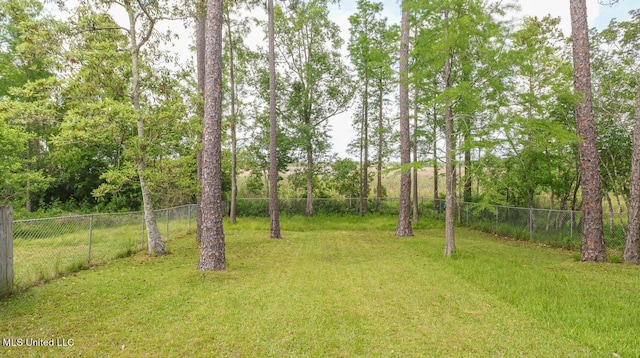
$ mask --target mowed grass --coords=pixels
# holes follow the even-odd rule
[[[119,257],[127,256],[132,252],[140,250],[141,245],[140,230],[139,226],[126,225],[122,227],[94,229],[91,242],[91,252],[89,256],[89,230],[87,229],[45,238],[24,238],[20,237],[14,240],[14,285],[16,290],[23,290],[41,282],[45,282],[64,274],[86,268],[91,264],[100,264]]]
[[[21,291],[71,272],[82,270],[94,265],[99,265],[131,254],[144,249],[145,240],[139,220],[131,215],[112,215],[102,217],[98,216],[92,229],[89,229],[89,217],[65,217],[40,220],[17,222],[14,226],[13,258],[14,262],[14,290]],[[184,235],[190,226],[187,220],[172,220],[168,221],[162,219],[157,222],[163,241],[179,235]]]
[[[640,295],[636,292],[640,284],[640,268],[617,264],[585,264],[574,261],[572,252],[505,240],[465,229],[457,230],[458,253],[451,258],[443,258],[443,230],[440,223],[420,222],[412,238],[398,238],[393,235],[396,221],[391,217],[305,219],[282,217],[284,240],[268,240],[268,219],[241,219],[237,225],[226,227],[228,270],[222,273],[206,273],[196,270],[199,251],[192,234],[169,241],[170,256],[150,258],[142,253],[50,282],[0,302],[0,338],[73,340],[72,347],[0,347],[0,356],[20,357],[31,356],[214,356],[405,357],[409,356],[444,357],[588,357],[640,357]]]

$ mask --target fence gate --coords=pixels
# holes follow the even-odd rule
[[[7,295],[12,291],[13,281],[13,225],[12,206],[0,206],[0,297]]]

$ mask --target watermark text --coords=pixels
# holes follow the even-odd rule
[[[24,338],[2,338],[2,346],[5,347],[73,347],[75,343],[74,339],[70,338],[51,338],[45,339],[29,337]]]

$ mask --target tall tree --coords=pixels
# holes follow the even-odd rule
[[[508,189],[519,197],[526,198],[526,205],[533,210],[535,206],[536,195],[542,190],[550,193],[551,208],[554,209],[556,196],[562,193],[560,179],[570,167],[560,163],[574,163],[575,130],[568,126],[570,112],[566,110],[571,98],[571,77],[570,52],[562,32],[558,26],[560,19],[548,16],[541,19],[528,17],[524,19],[522,27],[514,33],[512,52],[512,88],[511,92],[514,96],[510,101],[512,105],[508,115],[503,122],[508,145],[507,152],[511,154],[510,173],[515,178]],[[536,230],[536,215],[531,215],[531,227]],[[550,142],[549,137],[553,136],[554,140]]]
[[[410,132],[409,109],[409,75],[408,71],[409,53],[409,27],[410,15],[408,7],[408,0],[402,1],[401,35],[400,50],[400,64],[399,71],[400,81],[399,94],[400,116],[401,175],[399,207],[399,214],[396,232],[396,236],[413,236],[413,232],[411,222],[411,173],[408,167],[411,162],[411,145]]]
[[[624,253],[623,260],[627,262],[640,265],[640,85],[637,85],[638,89],[636,102],[633,143],[630,185],[630,194],[628,212],[628,228]]]
[[[279,116],[283,116],[281,109],[286,107],[283,96],[274,96],[275,105],[274,112],[276,116],[275,135],[275,160],[270,160],[271,142],[270,107],[271,98],[270,91],[269,55],[267,48],[265,51],[253,52],[247,52],[244,57],[249,57],[249,64],[246,78],[247,82],[247,89],[251,91],[252,102],[250,106],[246,106],[246,117],[251,119],[245,122],[246,137],[252,139],[240,149],[240,163],[244,169],[250,171],[247,187],[251,194],[261,197],[270,197],[271,193],[270,165],[274,162],[276,166],[274,177],[278,183],[282,178],[279,173],[286,171],[289,165],[295,162],[294,151],[296,145],[296,139],[292,137],[293,130],[288,126],[278,125]],[[274,77],[274,88],[276,94],[285,92],[282,81],[275,81],[278,77]],[[264,23],[264,33],[268,38],[268,19]],[[279,227],[279,216],[275,228]],[[280,195],[280,187],[278,187],[278,195]],[[278,65],[274,61],[274,67]]]
[[[455,194],[455,179],[454,158],[455,154],[454,143],[454,128],[452,108],[452,101],[450,95],[447,95],[445,102],[445,148],[446,162],[445,173],[446,177],[445,230],[445,241],[444,256],[450,256],[456,249],[455,242],[454,219],[455,203],[456,205]],[[453,58],[453,50],[448,48],[444,66],[444,90],[448,92],[451,88],[451,70]],[[449,42],[449,23],[448,25],[449,14],[448,10],[445,10],[444,17],[445,21],[444,36],[444,43]]]
[[[62,92],[67,110],[53,149],[56,157],[68,163],[76,159],[79,163],[73,165],[74,170],[90,172],[89,177],[100,177],[101,182],[94,186],[92,194],[102,202],[114,202],[113,208],[140,209],[141,201],[137,164],[141,156],[145,157],[146,165],[145,178],[152,201],[156,204],[168,205],[190,202],[194,195],[196,186],[192,178],[195,141],[191,140],[194,126],[187,115],[187,98],[192,91],[185,88],[184,73],[156,65],[166,59],[165,54],[154,51],[160,37],[150,38],[139,55],[138,84],[139,111],[132,104],[132,64],[130,26],[123,27],[114,21],[106,8],[95,8],[95,3],[82,3],[76,8],[69,21],[71,25],[67,42],[66,84]],[[144,116],[144,141],[140,140],[138,126],[140,116]],[[78,150],[78,141],[85,145],[84,150]],[[118,205],[118,196],[127,200]]]
[[[413,127],[414,129],[412,137],[412,148],[413,152],[412,155],[414,167],[413,165],[412,170],[412,204],[413,222],[416,223],[419,221],[419,204],[418,181],[418,169],[420,166],[420,162],[418,159],[418,137],[416,131],[418,124],[417,105],[413,105],[415,106],[415,113],[413,117]]]
[[[198,269],[208,271],[220,271],[226,269],[225,246],[225,237],[223,229],[222,194],[221,138],[222,130],[222,38],[223,16],[223,0],[209,0],[207,4],[206,30],[205,81],[205,95],[203,138],[203,186],[202,190],[203,220],[202,237]]]
[[[152,10],[145,4],[128,0],[124,0],[122,4],[128,16],[129,51],[131,56],[131,89],[130,96],[137,119],[137,129],[139,144],[136,163],[143,201],[143,205],[148,239],[148,250],[151,255],[164,255],[168,252],[160,235],[155,218],[154,209],[147,174],[147,168],[145,124],[145,116],[142,110],[141,99],[140,68],[141,52],[143,47],[150,39],[159,19],[152,14]],[[140,33],[139,25],[143,25]]]
[[[360,123],[360,135],[361,161],[360,165],[361,169],[360,213],[361,217],[367,211],[369,186],[368,180],[369,160],[369,124],[370,102],[369,98],[370,86],[373,68],[371,63],[375,52],[371,50],[379,44],[375,43],[375,34],[385,30],[383,21],[379,19],[379,15],[382,9],[382,3],[375,3],[365,0],[359,0],[357,4],[358,12],[348,18],[351,26],[350,32],[351,36],[349,46],[351,61],[355,65],[359,79],[364,84],[360,94],[362,101],[360,115],[358,115]]]
[[[581,98],[577,101],[575,111],[577,133],[580,139],[578,146],[582,189],[583,209],[583,230],[581,254],[581,261],[589,261],[602,262],[606,258],[604,240],[600,167],[592,105],[590,58],[589,39],[586,0],[570,0],[573,47],[574,79],[574,89]]]
[[[351,25],[349,46],[350,58],[357,71],[358,81],[365,84],[359,91],[361,103],[354,117],[354,128],[360,131],[355,147],[361,148],[362,155],[361,166],[361,174],[360,213],[367,212],[369,187],[369,168],[373,151],[376,157],[375,161],[377,166],[376,201],[376,206],[379,207],[383,194],[382,175],[384,160],[388,157],[391,128],[385,115],[385,106],[386,98],[392,89],[393,66],[397,55],[398,30],[397,26],[390,27],[387,23],[387,19],[382,16],[383,7],[382,3],[360,0],[358,4],[358,12],[350,16],[349,20]]]
[[[456,185],[455,158],[457,154],[456,145],[460,137],[460,150],[465,152],[467,174],[472,173],[471,158],[471,151],[479,145],[486,146],[488,142],[480,138],[489,136],[479,130],[482,125],[480,120],[487,122],[499,112],[499,95],[502,91],[502,80],[509,77],[505,72],[501,61],[505,46],[504,25],[495,19],[505,12],[501,5],[483,1],[455,0],[416,3],[415,17],[418,23],[424,23],[416,37],[416,43],[412,81],[422,89],[426,108],[432,108],[435,116],[433,120],[434,129],[438,127],[437,115],[439,111],[444,111],[445,127],[445,140],[447,163],[445,170],[448,177],[447,211],[449,219],[453,220],[456,204],[455,191]],[[446,229],[445,254],[449,255],[455,249],[452,220]],[[467,175],[466,188],[470,188],[470,181]],[[435,140],[437,132],[429,135]]]
[[[230,110],[229,127],[231,134],[231,191],[229,217],[230,224],[236,224],[237,187],[237,129],[238,117],[237,106],[236,83],[236,73],[235,53],[237,40],[234,36],[234,32],[232,29],[232,24],[230,4],[227,2],[223,16],[225,21],[227,38],[228,74],[230,101]]]
[[[414,141],[422,145],[422,153],[430,153],[432,157],[429,161],[433,169],[433,198],[435,207],[439,198],[439,163],[438,150],[439,146],[438,139],[439,135],[444,132],[442,117],[443,104],[439,97],[443,90],[443,56],[434,56],[433,52],[437,52],[432,39],[433,34],[425,34],[425,29],[434,27],[432,20],[422,14],[418,14],[417,23],[424,22],[424,25],[418,26],[418,30],[415,36],[415,48],[412,57],[413,61],[410,69],[414,91]],[[420,112],[424,114],[424,125],[418,124]],[[414,146],[414,160],[417,159],[418,146]],[[429,56],[424,55],[428,52],[433,53]],[[430,13],[429,9],[420,9]],[[441,32],[436,36],[442,36]]]
[[[419,201],[418,184],[418,170],[421,164],[418,158],[418,138],[419,126],[418,122],[419,116],[419,96],[420,90],[417,84],[414,88],[414,97],[413,102],[414,112],[412,118],[413,118],[412,145],[412,158],[413,163],[412,172],[412,202],[413,222],[416,223],[419,221],[419,206],[418,199]]]
[[[234,224],[236,219],[238,188],[237,180],[238,172],[238,132],[243,116],[243,98],[242,94],[243,86],[246,81],[246,74],[252,55],[245,46],[244,39],[250,32],[249,22],[250,18],[242,13],[243,11],[252,10],[253,0],[236,0],[225,2],[224,11],[225,39],[226,43],[223,61],[225,62],[224,73],[228,97],[227,104],[228,112],[227,123],[230,133],[231,175],[231,188],[229,212],[229,224]]]
[[[387,18],[381,18],[371,35],[372,39],[370,54],[370,64],[373,102],[371,104],[377,118],[377,124],[373,132],[372,143],[376,149],[376,205],[378,209],[385,192],[382,183],[383,165],[392,152],[391,144],[396,133],[384,106],[388,101],[387,97],[394,92],[395,78],[395,73],[393,69],[398,59],[397,45],[399,41],[399,25],[387,25]]]
[[[593,93],[593,105],[601,167],[602,179],[602,189],[611,213],[615,212],[611,196],[612,193],[621,211],[626,211],[629,191],[629,173],[631,173],[631,165],[633,134],[633,117],[636,94],[635,83],[637,70],[629,66],[633,61],[632,57],[628,57],[628,47],[624,45],[620,37],[624,35],[619,23],[615,20],[610,22],[608,27],[599,32],[592,29],[592,34],[590,38],[591,52],[591,62]],[[609,216],[609,223],[610,235],[615,228],[615,222],[616,214]],[[627,219],[622,215],[618,215],[620,225],[626,233]]]
[[[628,229],[626,233],[626,243],[623,257],[624,261],[640,265],[640,60],[640,10],[631,11],[631,19],[620,23],[613,21],[607,30],[603,31],[605,37],[612,37],[615,41],[615,55],[618,59],[613,66],[609,63],[609,67],[618,68],[613,74],[612,85],[623,86],[627,89],[617,90],[610,89],[617,97],[615,102],[625,111],[629,113],[635,112],[633,117],[631,159],[629,185],[628,216]],[[623,101],[624,97],[631,99],[630,95],[624,96],[625,93],[635,93],[635,100],[632,107],[622,105],[622,103],[631,101]],[[624,113],[617,113],[613,110],[613,116],[625,118]],[[618,125],[614,127],[622,129],[630,126]]]
[[[88,6],[81,6],[76,9],[76,15],[69,20],[73,23],[68,40],[68,50],[65,56],[70,59],[65,87],[63,93],[65,103],[68,109],[64,114],[59,133],[56,137],[54,149],[59,161],[65,164],[68,173],[78,182],[77,175],[85,175],[89,173],[95,177],[88,190],[101,206],[120,209],[139,210],[142,203],[135,164],[132,158],[136,153],[135,145],[137,141],[136,122],[137,118],[130,99],[130,81],[131,55],[126,50],[129,45],[129,38],[106,12],[102,12]],[[79,191],[75,184],[73,190]]]
[[[280,78],[286,89],[286,109],[282,116],[295,131],[300,144],[301,154],[305,163],[307,203],[305,211],[307,216],[313,216],[313,198],[315,175],[317,171],[316,160],[328,151],[327,128],[329,119],[347,110],[353,94],[353,88],[345,66],[341,59],[339,50],[342,44],[339,27],[329,19],[328,0],[312,0],[308,1],[292,0],[286,10],[279,6],[275,8],[276,50],[280,53],[285,71]]]
[[[153,45],[154,34],[158,38],[167,39],[155,31],[158,23],[170,14],[169,4],[165,3],[128,0],[119,1],[113,0],[105,0],[98,2],[82,1],[81,4],[87,8],[100,7],[106,14],[113,6],[125,12],[127,21],[125,25],[118,25],[111,29],[95,29],[99,30],[121,30],[127,35],[128,41],[126,52],[130,58],[130,71],[125,74],[129,81],[128,96],[133,112],[137,136],[137,140],[130,145],[129,151],[135,165],[143,203],[145,221],[147,232],[148,252],[153,255],[163,255],[167,253],[166,246],[162,240],[155,220],[153,199],[150,186],[148,162],[153,140],[147,136],[149,132],[148,119],[154,115],[149,113],[151,101],[143,99],[145,80],[154,81],[158,78],[149,77],[143,78],[143,72],[149,64],[144,61],[150,53],[161,55]]]
[[[195,21],[196,31],[196,59],[197,85],[202,103],[198,105],[198,114],[202,119],[204,124],[204,100],[205,78],[206,31],[206,14],[207,0],[200,0],[196,5],[196,17]],[[201,194],[202,182],[202,151],[200,148],[197,153],[197,183],[200,190],[197,196],[197,210],[196,241],[201,243],[202,235],[202,230],[203,226]],[[202,134],[199,134],[199,140],[202,144]]]
[[[268,31],[269,53],[269,148],[269,176],[270,188],[269,192],[270,198],[269,204],[270,220],[270,238],[281,238],[279,214],[278,191],[278,169],[277,146],[277,136],[276,99],[276,81],[275,58],[275,38],[274,15],[274,9],[273,0],[268,0]]]

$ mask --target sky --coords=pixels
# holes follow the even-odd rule
[[[569,0],[518,0],[513,1],[519,5],[520,11],[511,15],[515,18],[521,18],[525,16],[534,16],[543,17],[549,14],[561,18],[561,28],[568,37],[571,32],[571,26]],[[597,0],[586,0],[589,26],[601,29],[606,28],[610,21],[615,18],[621,21],[627,20],[629,11],[640,8],[639,0],[619,0],[618,4],[611,6],[600,5]],[[356,133],[350,126],[352,114],[346,113],[333,119],[330,123],[332,125],[333,151],[342,157],[347,156],[346,151],[349,143],[356,137]],[[340,6],[332,9],[332,19],[340,25],[344,36],[348,37],[349,26],[348,17],[356,11],[356,1],[350,1],[342,0]],[[391,23],[400,23],[400,14],[399,0],[377,0],[383,2],[385,15]]]
[[[561,18],[561,27],[567,36],[571,34],[570,21],[569,0],[510,0],[519,5],[520,11],[510,15],[514,18],[520,18],[526,16],[535,16],[542,17],[548,14]],[[600,5],[597,0],[586,0],[590,27],[605,28],[614,17],[621,21],[628,19],[628,11],[640,8],[639,0],[619,0],[618,4],[611,6]],[[355,138],[356,134],[351,126],[353,113],[349,111],[330,120],[332,144],[333,152],[342,157],[348,156],[347,151],[348,144]],[[167,49],[176,53],[186,62],[195,62],[192,49],[194,42],[192,29],[186,28],[180,22],[172,22],[159,25],[159,31],[163,32],[168,28],[181,37],[172,45]],[[341,0],[339,5],[331,5],[331,19],[340,26],[345,42],[344,54],[349,35],[349,16],[356,12],[356,0]],[[383,13],[388,19],[390,23],[400,23],[400,0],[377,0],[382,2],[384,6]],[[247,42],[255,46],[259,45],[263,46],[265,36],[260,28],[256,27],[254,32],[247,37]],[[122,11],[113,11],[112,15],[116,21],[123,25],[127,22],[126,14]],[[263,10],[253,11],[257,17],[267,18]],[[72,7],[76,4],[77,0],[68,0],[67,6]]]

